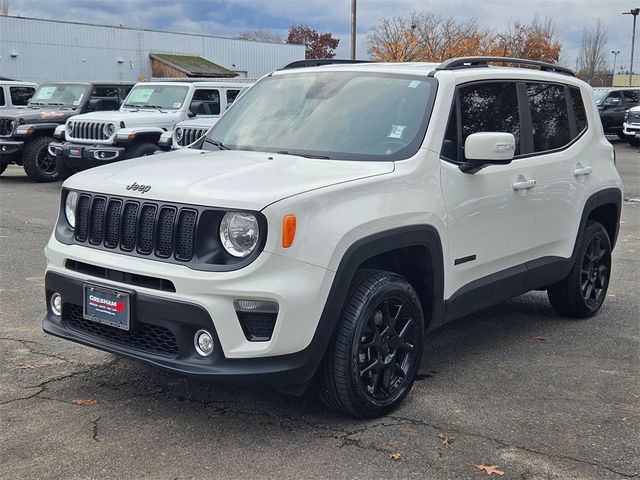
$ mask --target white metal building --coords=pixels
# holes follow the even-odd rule
[[[135,81],[152,78],[150,53],[166,53],[199,56],[238,73],[242,77],[259,77],[292,61],[304,59],[305,51],[303,45],[296,45],[260,42],[197,34],[166,32],[162,31],[6,16],[0,16],[0,77],[40,82],[48,80],[118,80]]]

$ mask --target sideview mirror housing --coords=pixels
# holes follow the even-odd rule
[[[511,162],[515,153],[515,139],[514,134],[502,132],[480,132],[469,135],[465,140],[464,151],[466,162],[460,166],[460,170],[465,173],[475,173],[481,169],[488,165],[505,165]]]

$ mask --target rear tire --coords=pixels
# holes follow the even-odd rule
[[[31,179],[37,182],[51,182],[59,180],[60,176],[57,169],[55,157],[49,154],[48,149],[48,145],[56,139],[44,136],[33,139],[25,145],[23,155],[23,162],[24,170]]]
[[[3,162],[0,161],[0,175],[2,175],[5,171],[7,167],[10,164]]]
[[[151,155],[157,150],[159,150],[159,146],[155,144],[149,142],[145,142],[135,146],[131,149],[127,156],[130,159]]]
[[[394,273],[378,270],[360,270],[354,279],[333,338],[319,371],[320,395],[324,403],[332,409],[360,418],[377,417],[395,409],[409,393],[419,369],[423,347],[424,323],[422,307],[414,289],[404,278]]]
[[[581,236],[580,243],[572,269],[566,278],[548,288],[548,298],[553,308],[559,313],[565,316],[575,318],[588,318],[597,313],[604,301],[608,287],[611,269],[611,244],[607,232],[600,223],[593,221],[588,221],[584,231]]]

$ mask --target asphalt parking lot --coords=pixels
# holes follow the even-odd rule
[[[40,325],[44,310],[44,246],[50,234],[58,207],[60,184],[33,184],[18,167],[10,167],[0,180],[0,478],[360,478],[474,479],[488,476],[473,465],[498,465],[504,479],[601,479],[632,478],[640,475],[640,298],[640,151],[612,138],[625,185],[625,203],[608,298],[598,317],[585,321],[570,321],[556,316],[541,292],[528,294],[453,323],[428,336],[420,377],[407,401],[393,415],[370,421],[358,421],[337,415],[312,398],[288,397],[268,390],[201,383],[42,334]]]

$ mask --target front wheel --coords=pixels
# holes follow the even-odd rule
[[[56,158],[48,152],[48,145],[56,139],[44,136],[38,137],[32,140],[25,145],[23,153],[23,162],[24,170],[31,179],[37,182],[52,182],[60,179],[60,175],[57,169]]]
[[[604,301],[608,287],[611,269],[611,244],[607,232],[600,223],[593,221],[588,221],[585,229],[582,234],[573,267],[566,278],[548,288],[548,298],[553,308],[559,313],[566,316],[576,318],[587,318],[597,313]]]
[[[361,270],[356,276],[351,288],[334,336],[323,361],[319,374],[321,398],[329,407],[359,418],[368,418],[382,415],[396,408],[410,391],[419,368],[423,349],[424,320],[421,304],[413,287],[402,277],[393,273],[377,270]]]

